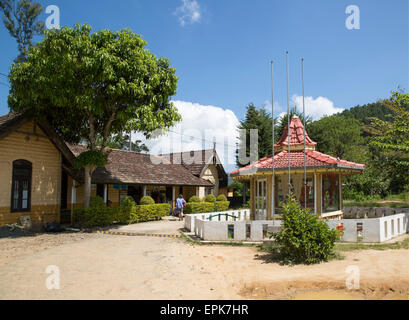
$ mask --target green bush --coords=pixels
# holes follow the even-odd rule
[[[142,222],[148,221],[159,220],[163,217],[169,215],[170,209],[170,204],[160,204],[140,205],[136,205],[132,198],[133,197],[126,197],[121,200],[121,207],[110,207],[102,206],[100,201],[96,200],[93,204],[94,206],[87,209],[81,208],[74,210],[74,218],[77,225],[87,228],[96,227],[103,227],[115,224],[115,223],[126,224]]]
[[[142,222],[159,220],[163,217],[169,215],[170,211],[170,204],[154,204],[152,205],[138,205],[133,207],[134,210],[130,212],[130,223],[135,223]]]
[[[104,200],[99,196],[91,196],[90,198],[90,202],[89,206],[93,208],[98,207],[104,207],[106,206]]]
[[[279,250],[279,254],[284,263],[300,263],[311,264],[326,261],[334,255],[334,246],[338,236],[338,232],[329,228],[325,221],[319,220],[316,214],[312,214],[307,210],[301,208],[294,196],[290,196],[283,206],[282,219],[283,225],[281,231],[275,235],[275,241],[278,245]]]
[[[223,211],[227,211],[229,208],[230,202],[228,201],[216,201],[214,204],[214,211],[216,212]]]
[[[184,213],[189,214],[201,213],[212,212],[214,211],[214,203],[208,202],[198,202],[200,203],[194,202],[189,202],[191,203],[187,203],[185,208],[184,209]]]
[[[201,199],[197,196],[194,196],[190,197],[190,198],[188,202],[193,203],[191,202],[196,203],[201,202]]]
[[[151,205],[155,204],[155,202],[152,197],[148,196],[143,196],[145,197],[142,197],[140,201],[140,205]]]
[[[214,203],[216,201],[216,197],[212,194],[207,195],[204,199],[204,202],[210,202]]]
[[[131,196],[125,196],[127,197],[122,198],[120,204],[121,207],[130,207],[136,205],[136,204],[134,200]]]
[[[120,207],[91,207],[89,208],[79,208],[74,210],[74,215],[75,223],[83,227],[89,228],[98,226],[102,227],[111,225],[117,220],[120,209]]]
[[[216,201],[227,201],[227,197],[223,194],[220,194],[216,199]]]

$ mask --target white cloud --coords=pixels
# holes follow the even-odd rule
[[[207,106],[196,103],[181,101],[173,101],[174,105],[178,108],[179,113],[182,117],[182,121],[165,134],[156,139],[147,140],[140,134],[133,134],[133,140],[138,139],[142,140],[149,148],[151,154],[156,154],[207,149],[212,149],[214,138],[216,142],[216,148],[218,155],[225,166],[225,170],[229,171],[234,168],[235,160],[236,143],[238,142],[238,135],[237,128],[239,121],[233,111],[215,106],[207,105]]]
[[[321,118],[326,115],[328,116],[337,113],[344,111],[344,109],[335,107],[333,102],[327,98],[320,96],[314,99],[313,97],[309,96],[305,98],[305,110],[307,115],[311,116],[313,120],[317,120]],[[296,105],[298,111],[303,111],[303,96],[293,95],[292,98],[292,103]]]
[[[182,5],[176,9],[175,13],[178,17],[181,26],[185,26],[187,24],[192,24],[196,22],[199,22],[201,18],[201,11],[199,3],[195,0],[182,0]]]

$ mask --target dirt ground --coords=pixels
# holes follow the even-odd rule
[[[0,232],[0,299],[409,299],[409,250],[389,250],[381,251],[369,250],[345,252],[345,259],[309,266],[284,266],[269,262],[269,256],[254,247],[193,245],[182,239],[119,236],[79,233],[47,234],[28,236],[8,237]],[[46,268],[50,265],[58,266],[60,273],[60,288],[56,290],[46,289]],[[347,266],[358,266],[360,271],[360,290],[346,290]]]

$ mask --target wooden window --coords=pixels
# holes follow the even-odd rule
[[[23,212],[30,211],[31,203],[31,194],[32,172],[32,164],[25,160],[15,160],[13,163],[11,202],[11,212]]]

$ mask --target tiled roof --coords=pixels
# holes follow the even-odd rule
[[[304,127],[302,121],[296,116],[295,116],[291,119],[290,126],[290,146],[299,145],[304,145]],[[288,146],[288,125],[287,125],[284,130],[282,135],[280,139],[275,146],[275,147],[282,146]],[[314,146],[318,144],[315,142],[309,137],[307,132],[305,132],[305,141],[307,146]]]
[[[210,187],[214,185],[208,181],[195,176],[181,164],[154,164],[155,160],[160,160],[160,156],[152,156],[148,154],[113,149],[109,149],[110,152],[108,158],[109,163],[104,167],[97,168],[94,172],[92,178],[93,183],[128,184],[164,185],[206,186]],[[82,145],[68,145],[72,152],[77,156],[82,152],[86,150],[86,147]]]
[[[362,170],[365,168],[365,165],[347,161],[338,159],[314,150],[306,150],[306,168],[332,167],[347,168]],[[272,169],[272,157],[268,156],[252,164],[235,171],[231,172],[231,175],[244,174],[252,170],[265,169]],[[289,164],[288,151],[284,150],[274,156],[274,164],[276,169],[287,169]],[[291,168],[304,168],[304,151],[290,152],[290,164]]]
[[[9,126],[10,125],[22,117],[18,114],[14,113],[9,113],[1,116],[0,117],[0,134],[6,131]]]
[[[171,163],[181,164],[193,174],[199,177],[202,171],[207,164],[212,160],[215,153],[213,149],[206,149],[208,150],[203,150],[183,152],[167,154],[163,154],[164,157],[169,156]],[[217,156],[216,158],[216,163],[221,164]]]
[[[288,146],[288,124],[277,144],[275,144],[275,151],[278,152],[274,157],[274,168],[280,170],[280,169],[285,170],[290,166],[290,168],[304,168],[304,127],[300,119],[296,115],[291,119],[290,126],[290,163],[289,160],[288,150],[284,146]],[[308,135],[305,131],[305,138],[306,146],[311,147],[306,149],[306,167],[309,168],[332,167],[365,170],[365,165],[338,159],[314,150],[317,144]],[[273,168],[272,163],[272,156],[268,156],[254,163],[247,166],[231,172],[231,175],[246,174],[251,174],[253,171]]]

